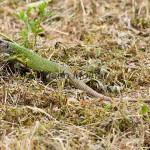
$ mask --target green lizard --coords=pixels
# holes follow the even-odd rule
[[[50,61],[39,56],[33,52],[15,43],[9,42],[5,40],[0,40],[0,51],[6,53],[10,54],[11,57],[8,58],[9,61],[13,60],[17,60],[18,61],[27,67],[32,69],[35,71],[41,71],[45,73],[45,74],[54,73],[62,73],[66,74],[71,84],[75,87],[86,92],[91,95],[100,99],[103,100],[112,101],[110,100],[120,101],[137,102],[138,100],[139,99],[125,98],[114,98],[107,96],[105,96],[95,91],[80,80],[75,77],[69,67],[65,67],[57,63]],[[145,102],[150,102],[150,99],[145,99],[147,100],[142,100]]]

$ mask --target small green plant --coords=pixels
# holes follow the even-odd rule
[[[148,107],[146,106],[142,106],[142,108],[140,114],[142,115],[146,115],[147,117],[148,122],[150,123],[150,118],[148,114]]]
[[[45,11],[45,9],[47,5],[47,4],[42,3],[44,4],[41,4],[37,7],[31,7],[33,8],[29,7],[26,11],[21,10],[18,15],[17,13],[14,14],[18,19],[23,21],[25,25],[25,26],[22,31],[19,32],[21,35],[20,39],[24,41],[23,44],[24,46],[28,48],[30,37],[32,32],[34,36],[34,45],[32,46],[35,46],[37,41],[37,37],[39,33],[43,32],[44,30],[41,25],[41,24],[44,19],[52,14],[52,11]],[[29,15],[32,9],[34,10],[37,15],[37,17],[35,18],[31,18],[30,15]]]
[[[112,104],[108,104],[103,110],[103,113],[106,113],[110,107],[111,105]]]

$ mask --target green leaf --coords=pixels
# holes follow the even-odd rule
[[[44,29],[40,29],[36,31],[35,34],[38,35],[39,33],[44,31]]]
[[[31,26],[36,26],[40,24],[40,21],[38,19],[37,21],[33,21],[31,22]]]
[[[31,29],[34,34],[36,31],[36,27],[32,26]]]
[[[108,104],[104,109],[103,111],[104,113],[108,110],[111,105],[112,104]]]
[[[16,13],[13,14],[20,20],[21,19],[19,15]]]
[[[141,112],[139,112],[143,115],[146,114],[148,110],[147,106],[142,106]]]
[[[47,11],[46,16],[48,16],[52,15],[52,12],[54,11]]]
[[[19,12],[20,16],[20,17],[23,21],[25,17],[25,14],[23,10]]]
[[[27,17],[28,16],[31,10],[31,7],[29,7],[26,12]]]
[[[38,6],[39,10],[42,10],[40,11],[44,10],[47,5],[44,3],[43,3]]]
[[[36,13],[38,13],[37,9],[38,8],[34,7],[33,8]]]

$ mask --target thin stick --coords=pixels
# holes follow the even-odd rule
[[[82,0],[80,0],[81,5],[83,13],[83,17],[84,27],[86,25],[86,21],[85,16],[86,18],[86,13],[84,5]]]
[[[14,43],[17,43],[11,39],[7,36],[0,32],[0,36],[1,36],[9,40]]]

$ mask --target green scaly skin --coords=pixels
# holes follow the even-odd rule
[[[51,61],[48,61],[48,60],[41,57],[37,55],[31,51],[23,47],[10,42],[9,43],[10,49],[13,49],[14,54],[8,59],[10,61],[14,59],[15,61],[15,59],[22,63],[23,64],[27,67],[33,69],[35,71],[42,71],[46,74],[51,73],[56,73],[56,72],[60,73],[64,71],[64,70],[63,66],[62,66]]]
[[[15,43],[9,42],[4,40],[0,40],[0,51],[10,54],[12,56],[7,60],[11,61],[12,60],[16,60],[23,64],[27,67],[32,69],[35,71],[41,71],[45,73],[45,74],[54,73],[63,73],[67,74],[68,77],[71,84],[77,88],[86,92],[89,94],[102,100],[111,101],[113,100],[118,101],[138,102],[138,99],[126,98],[114,98],[107,96],[101,95],[103,94],[98,93],[92,89],[79,79],[75,78],[70,68],[69,67],[65,67],[57,63],[51,62],[53,61],[48,61],[48,60],[41,57],[29,50]],[[150,99],[143,99],[143,101],[149,103],[150,101]]]

